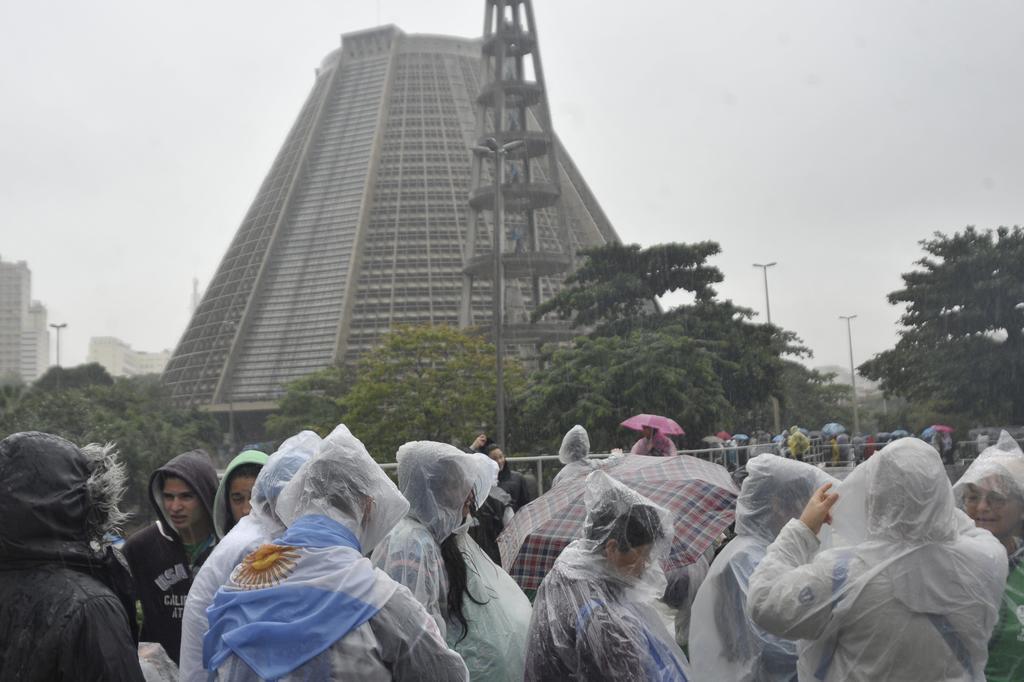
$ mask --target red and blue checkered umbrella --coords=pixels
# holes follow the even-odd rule
[[[612,477],[671,512],[675,518],[675,533],[670,553],[663,567],[668,572],[694,562],[734,519],[738,491],[728,472],[721,466],[686,455],[673,457],[648,457],[640,455],[627,455],[602,462],[600,466]],[[565,546],[581,535],[586,515],[584,499],[585,477],[580,476],[550,490],[516,513],[511,523],[497,539],[504,568],[524,590],[537,589]]]

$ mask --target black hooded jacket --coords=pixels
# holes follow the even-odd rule
[[[150,480],[150,501],[159,518],[155,524],[135,533],[125,544],[125,555],[131,570],[137,596],[141,603],[143,614],[140,640],[160,643],[174,663],[179,662],[182,619],[185,601],[195,575],[212,550],[213,542],[190,561],[183,542],[166,517],[162,501],[162,482],[165,476],[176,477],[186,482],[198,496],[210,519],[211,537],[213,532],[213,503],[218,483],[216,471],[208,455],[199,449],[178,455],[153,473]]]
[[[108,546],[102,551],[94,550],[89,540],[99,540],[111,515],[97,491],[96,463],[72,443],[47,433],[17,433],[0,442],[0,575],[0,680],[143,680],[133,635],[135,619],[130,577],[121,557]]]

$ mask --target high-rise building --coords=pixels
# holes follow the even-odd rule
[[[112,377],[133,376],[149,374],[159,374],[163,372],[171,355],[169,350],[157,352],[134,351],[129,344],[115,337],[91,337],[89,344],[87,362],[101,364]]]
[[[44,306],[31,298],[31,272],[25,261],[4,262],[0,258],[0,381],[13,381],[32,382],[44,373],[49,364],[49,336],[47,326],[47,312]]]
[[[472,148],[480,144],[480,131],[494,130],[493,124],[477,121],[494,108],[477,106],[495,95],[485,88],[488,41],[405,33],[391,26],[343,35],[341,47],[322,60],[309,96],[176,348],[163,376],[179,401],[234,412],[272,409],[287,382],[331,364],[352,363],[396,324],[490,324],[491,284],[480,263],[491,231],[486,200],[486,165],[474,164]],[[588,187],[534,104],[546,94],[532,84],[537,76],[528,70],[515,76],[529,103],[520,120],[535,181],[525,178],[524,187],[559,187],[555,199],[535,208],[528,225],[528,256],[519,257],[516,290],[505,296],[510,316],[522,321],[534,304],[556,292],[575,251],[619,239]],[[535,43],[535,34],[521,33],[519,48],[524,56]],[[527,345],[538,340],[525,335],[520,341]]]

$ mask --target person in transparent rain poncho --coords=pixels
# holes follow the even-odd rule
[[[261,679],[306,680],[467,680],[469,675],[461,658],[447,647],[432,618],[406,588],[396,583],[364,557],[406,513],[408,505],[391,480],[344,425],[338,425],[280,493],[275,511],[288,530],[245,557],[216,595],[208,611],[210,628],[204,639],[204,666],[213,672],[210,679],[236,681]]]
[[[736,535],[715,558],[708,575],[698,591],[691,615],[689,649],[693,678],[698,681],[772,682],[795,681],[797,677],[797,643],[768,633],[751,622],[747,614],[748,591],[750,577],[785,524],[800,515],[814,491],[827,482],[839,483],[817,467],[771,454],[762,454],[751,459],[746,466],[747,471],[736,506]]]
[[[552,487],[557,486],[560,482],[585,476],[595,469],[595,463],[589,459],[590,446],[589,435],[583,426],[575,425],[564,435],[558,454],[559,459],[565,466],[557,473],[553,480]]]
[[[714,557],[714,543],[693,562],[666,573],[667,585],[665,593],[661,598],[654,601],[653,605],[670,633],[674,633],[676,643],[686,652],[691,624],[692,606],[698,591],[710,568],[710,564]]]
[[[686,680],[688,664],[684,655],[650,603],[665,593],[666,579],[661,564],[669,551],[673,533],[673,519],[669,513],[599,470],[587,476],[584,496],[587,512],[581,538],[566,546],[538,590],[530,626],[525,681],[600,680]]]
[[[467,532],[468,524],[463,524],[452,533],[452,541],[441,543],[441,552],[448,585],[446,623],[448,645],[463,657],[470,672],[470,679],[498,682],[521,682],[523,678],[527,636],[531,614],[530,602],[515,581],[499,566],[495,564]],[[497,479],[498,465],[487,455],[475,453],[464,455],[473,461],[477,471],[474,484],[474,500],[484,499]]]
[[[1024,455],[1017,442],[1004,430],[995,445],[986,448],[964,473],[953,489],[957,503],[978,526],[992,533],[1005,549],[1008,559],[1009,574],[1003,594],[997,624],[989,644],[989,659],[985,670],[986,678],[991,682],[1024,680],[1024,545],[1022,523],[1024,519]]]
[[[260,471],[253,486],[250,513],[240,519],[218,543],[195,578],[186,601],[183,617],[180,662],[180,680],[206,681],[208,673],[202,666],[203,637],[208,628],[207,609],[219,587],[226,583],[236,565],[250,552],[284,532],[285,528],[276,512],[276,503],[281,492],[305,461],[311,457],[322,440],[313,431],[303,431],[283,442]]]
[[[903,438],[892,442],[849,475],[834,493],[828,483],[814,492],[799,519],[788,521],[750,578],[748,611],[755,624],[778,637],[799,641],[798,674],[800,680],[855,681],[983,680],[988,638],[995,623],[1006,574],[1005,552],[989,532],[977,529],[967,516],[955,507],[952,489],[937,451],[917,438]],[[819,553],[818,532],[831,516],[833,548]]]
[[[475,488],[484,485],[473,457],[448,444],[430,441],[414,441],[402,445],[396,453],[399,489],[408,501],[408,513],[374,551],[370,560],[395,580],[408,588],[434,619],[443,636],[447,637],[449,583],[442,554],[442,545],[447,542],[450,548],[455,544],[454,532],[466,524],[470,508],[474,504]]]

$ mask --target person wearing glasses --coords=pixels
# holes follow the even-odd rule
[[[989,644],[989,658],[985,671],[986,679],[995,682],[1024,679],[1024,565],[1024,547],[1022,521],[1024,517],[1024,454],[1015,440],[1004,430],[996,444],[985,449],[965,472],[953,488],[957,503],[979,528],[990,531],[1007,551],[1009,572],[996,626]]]

